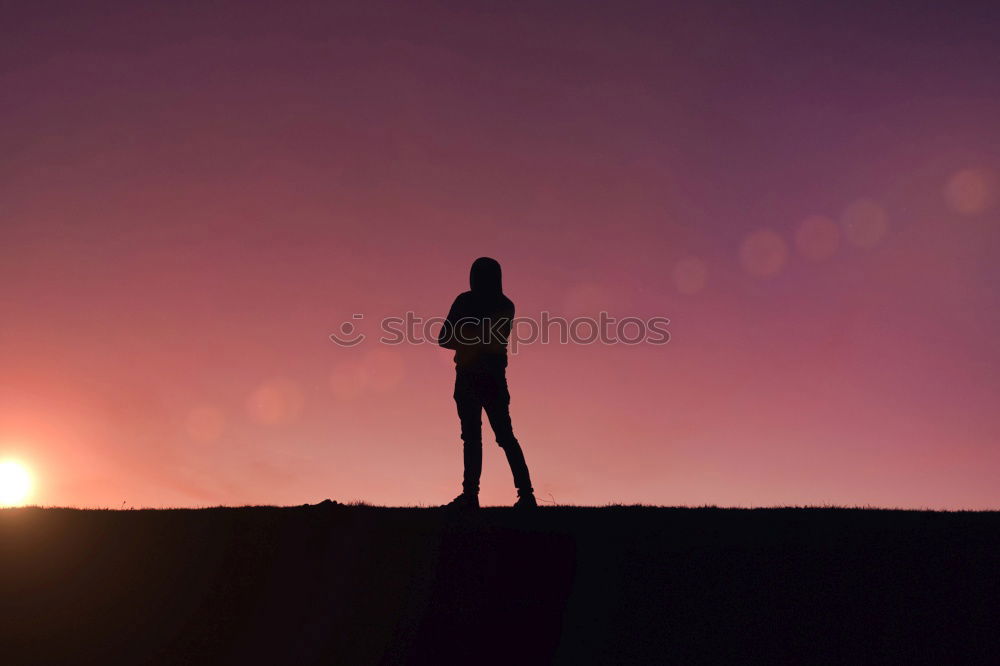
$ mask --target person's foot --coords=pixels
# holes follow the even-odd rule
[[[463,492],[450,502],[442,506],[441,508],[461,510],[472,510],[479,509],[479,502],[478,495],[470,493],[465,493]]]
[[[519,496],[513,507],[517,509],[526,509],[537,508],[537,502],[534,494],[529,492],[530,493],[519,493]]]

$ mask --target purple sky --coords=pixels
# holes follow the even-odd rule
[[[562,503],[821,504],[996,508],[1000,505],[998,338],[1000,279],[1000,7],[995,3],[813,3],[447,2],[270,3],[228,2],[7,3],[0,24],[0,458],[22,461],[36,478],[32,503],[87,506],[307,503],[327,497],[397,504],[439,503],[459,490],[461,459],[449,353],[427,346],[338,348],[326,336],[356,312],[372,327],[384,315],[443,316],[477,256],[496,256],[519,314],[669,316],[672,340],[667,346],[528,346],[511,361],[512,414],[540,495]],[[487,430],[483,500],[507,503],[513,494],[505,462]]]

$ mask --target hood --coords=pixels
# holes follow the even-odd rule
[[[498,295],[502,293],[502,277],[500,264],[494,259],[487,257],[479,257],[472,265],[470,273],[470,287],[473,292],[479,294],[493,294]]]

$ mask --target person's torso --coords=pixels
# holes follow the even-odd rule
[[[503,294],[492,296],[483,296],[470,291],[460,295],[456,316],[456,347],[454,359],[457,370],[471,372],[502,372],[507,365],[507,341],[514,312],[514,304]]]

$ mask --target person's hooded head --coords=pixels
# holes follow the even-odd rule
[[[487,257],[479,257],[472,265],[470,273],[470,288],[474,294],[486,296],[496,296],[502,294],[502,276],[500,264],[494,259]]]

